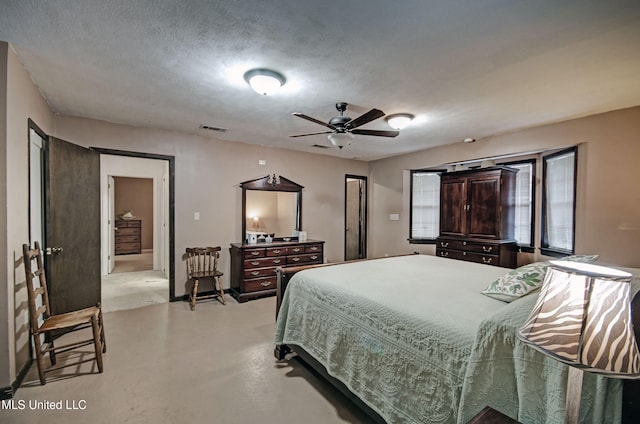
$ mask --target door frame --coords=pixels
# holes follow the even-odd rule
[[[181,297],[177,298],[175,295],[175,213],[174,209],[175,205],[175,156],[121,150],[95,147],[90,148],[101,154],[158,160],[163,160],[168,162],[168,217],[167,221],[168,225],[168,263],[169,271],[168,275],[169,283],[169,298],[171,302],[183,299]]]
[[[349,179],[353,179],[360,180],[363,186],[361,191],[364,198],[364,201],[360,204],[364,210],[360,209],[360,238],[359,243],[362,250],[362,257],[367,258],[367,244],[368,222],[368,177],[359,175],[345,174],[344,185],[344,247],[343,251],[345,260],[346,260],[347,250],[347,230],[346,226],[347,220],[347,187]]]

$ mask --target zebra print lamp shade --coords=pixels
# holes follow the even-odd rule
[[[640,355],[634,334],[631,318],[630,282],[633,275],[618,270],[590,264],[561,261],[551,261],[538,300],[527,320],[519,331],[520,339],[540,351],[562,362],[587,371],[620,378],[640,378]]]

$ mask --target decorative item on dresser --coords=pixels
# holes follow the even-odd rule
[[[437,240],[436,253],[439,256],[504,267],[515,268],[517,264],[517,246],[514,237],[514,217],[515,177],[517,170],[502,166],[496,166],[487,168],[443,173],[441,177],[440,226],[440,235]]]
[[[260,297],[275,295],[277,283],[276,268],[283,266],[308,265],[323,263],[324,249],[324,241],[309,239],[303,242],[295,240],[287,241],[274,241],[270,243],[247,244],[243,243],[232,243],[230,248],[231,264],[230,288],[232,296],[241,302]]]
[[[120,219],[116,221],[115,232],[115,255],[128,254],[141,254],[141,230],[142,228],[140,219]]]

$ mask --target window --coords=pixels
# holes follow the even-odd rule
[[[516,175],[515,204],[515,220],[514,237],[522,250],[533,252],[534,234],[535,188],[535,159],[528,159],[515,162],[510,162],[501,164],[519,170]]]
[[[410,237],[409,241],[412,243],[429,243],[434,242],[439,233],[440,195],[440,174],[436,171],[411,171],[411,197],[410,220]]]
[[[577,158],[577,151],[575,147],[552,154],[543,157],[543,206],[541,252],[546,255],[557,256],[574,253],[575,225],[576,168]]]

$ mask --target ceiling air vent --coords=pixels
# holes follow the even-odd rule
[[[202,129],[219,132],[224,132],[228,131],[228,128],[217,127],[203,124],[199,126]]]
[[[315,144],[310,147],[312,147],[322,149],[328,149],[331,147],[324,145]]]

